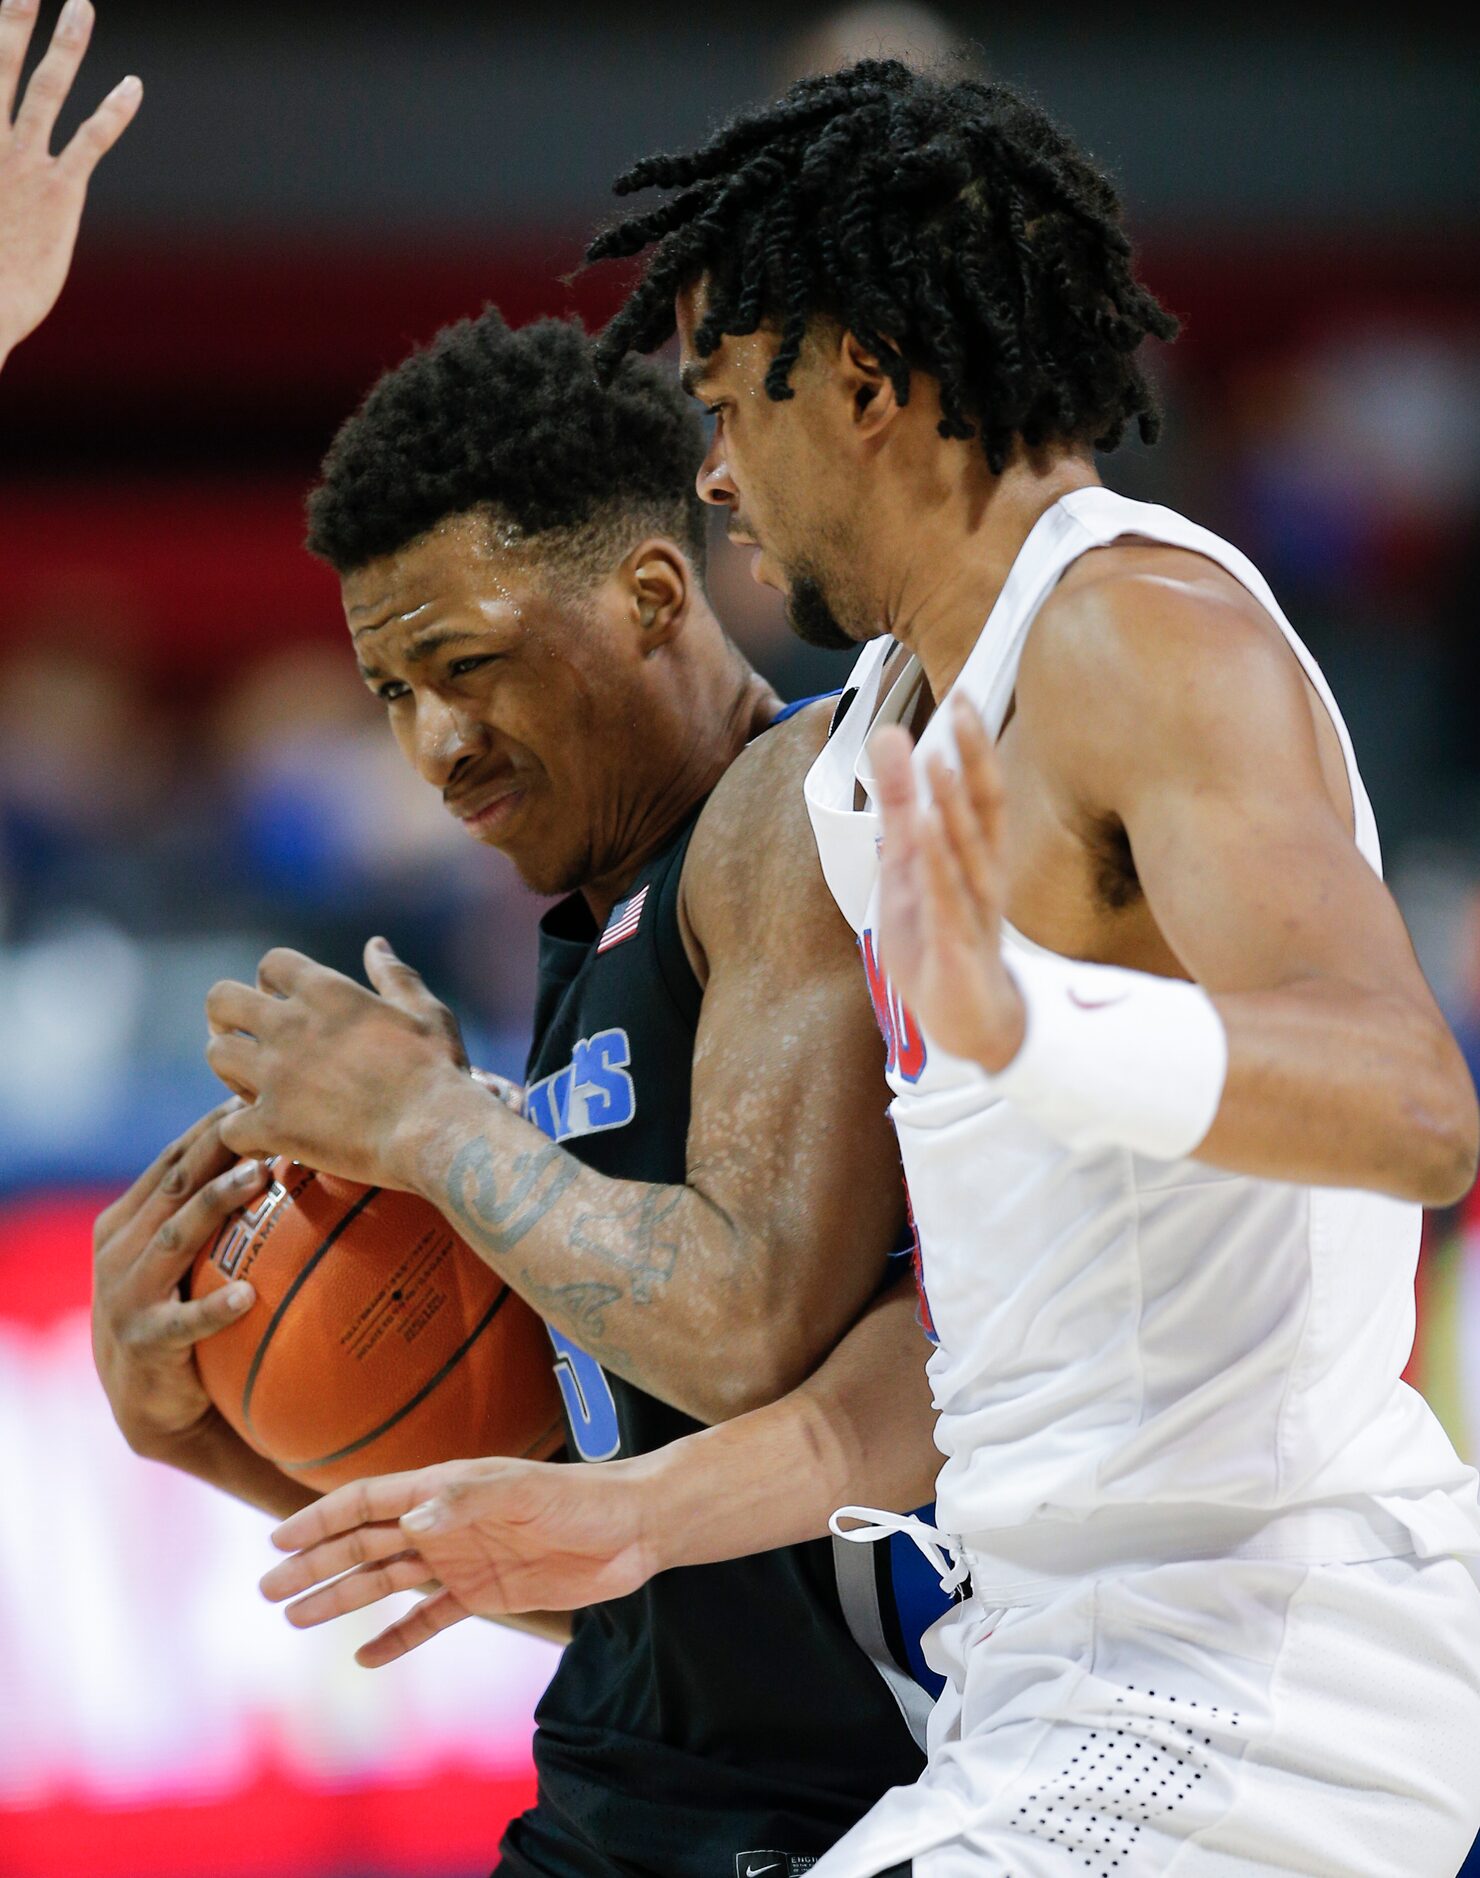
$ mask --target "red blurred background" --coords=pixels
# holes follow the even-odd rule
[[[126,69],[146,78],[144,115],[98,178],[73,278],[56,313],[0,378],[0,1702],[0,1869],[10,1878],[447,1873],[487,1869],[506,1814],[527,1797],[530,1713],[551,1661],[546,1645],[470,1624],[386,1672],[354,1669],[355,1633],[296,1636],[254,1594],[267,1554],[261,1517],[126,1453],[91,1371],[85,1320],[91,1215],[215,1096],[201,1057],[205,987],[285,942],[352,971],[365,935],[384,930],[461,1014],[476,1061],[518,1075],[527,1031],[536,905],[492,856],[467,852],[398,761],[342,647],[335,581],[300,551],[302,497],[331,433],[374,376],[443,323],[495,301],[511,321],[568,310],[600,323],[622,289],[611,272],[568,278],[617,168],[841,49],[973,38],[980,63],[1035,90],[1121,178],[1149,280],[1186,326],[1156,364],[1169,412],[1164,444],[1107,460],[1110,484],[1173,505],[1231,536],[1262,565],[1338,691],[1379,816],[1390,872],[1427,972],[1475,1067],[1480,1060],[1480,663],[1470,601],[1480,500],[1480,130],[1473,107],[1472,39],[1410,7],[1400,27],[1255,5],[1215,31],[1172,7],[1120,15],[1051,5],[1008,23],[984,7],[855,9],[855,17],[763,4],[719,21],[672,7],[256,6],[240,17],[106,0],[82,90],[93,98]],[[1470,1459],[1480,1454],[1480,1220],[1458,1213],[1430,1221],[1413,1370]],[[835,662],[796,647],[764,597],[716,545],[714,599],[751,656],[794,696],[839,682]]]

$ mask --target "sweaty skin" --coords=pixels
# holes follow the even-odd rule
[[[592,1171],[469,1080],[449,1017],[412,972],[387,954],[366,953],[379,996],[293,953],[268,954],[259,990],[227,985],[211,992],[212,1066],[257,1101],[226,1118],[223,1137],[241,1153],[284,1152],[331,1173],[420,1192],[548,1322],[614,1371],[700,1420],[718,1421],[781,1395],[807,1375],[871,1297],[902,1224],[902,1192],[882,1081],[883,1050],[850,934],[818,875],[800,785],[831,715],[825,703],[768,732],[733,764],[700,816],[684,865],[681,906],[704,996],[696,1043],[685,1185],[668,1187],[612,1179]]]
[[[1231,1171],[1295,1182],[1369,1188],[1436,1205],[1467,1191],[1480,1153],[1480,1112],[1464,1063],[1421,974],[1391,893],[1358,853],[1336,730],[1276,624],[1227,571],[1177,548],[1131,540],[1084,554],[1044,602],[1027,642],[995,761],[1002,805],[989,847],[1001,877],[995,911],[1031,940],[1067,956],[1195,980],[1209,992],[1228,1036],[1228,1071],[1221,1106],[1197,1158]],[[783,589],[803,575],[821,590],[845,632],[858,642],[887,631],[921,658],[931,698],[944,698],[962,668],[1034,523],[1066,492],[1098,483],[1090,453],[1065,445],[1018,451],[995,478],[975,440],[941,439],[936,385],[917,372],[906,404],[855,337],[818,321],[782,404],[759,391],[777,339],[764,330],[699,358],[693,345],[703,289],[679,296],[684,381],[717,417],[699,488],[761,552],[760,573]],[[919,1020],[996,1070],[1012,1059],[1024,1032],[1021,995],[994,946],[983,945],[973,973]]]
[[[1230,1066],[1220,1110],[1199,1154],[1216,1165],[1271,1178],[1363,1186],[1436,1202],[1463,1192],[1475,1172],[1475,1094],[1415,962],[1396,906],[1353,844],[1351,796],[1334,727],[1273,621],[1223,569],[1181,550],[1131,540],[1083,556],[1041,608],[1022,661],[1016,697],[995,751],[970,712],[955,717],[963,781],[932,765],[933,809],[919,808],[904,729],[880,732],[872,743],[885,823],[882,891],[892,903],[882,949],[902,993],[946,1046],[1000,1069],[1022,1040],[1022,1001],[999,952],[1000,919],[1063,955],[1196,980],[1209,989],[1229,1034]],[[575,1603],[679,1565],[742,1554],[817,1533],[844,1500],[902,1510],[922,1499],[933,1469],[917,1399],[870,1400],[895,1367],[871,1345],[911,1308],[903,1289],[872,1308],[810,1379],[783,1399],[635,1462],[563,1471],[492,1460],[454,1481],[434,1470],[344,1489],[278,1529],[274,1543],[295,1554],[263,1581],[269,1597],[296,1598],[294,1622],[317,1623],[380,1597],[403,1574],[439,1564],[450,1590],[366,1648],[362,1661],[388,1662],[468,1611],[516,1610],[537,1595]],[[1033,524],[1062,494],[1097,482],[1087,452],[1019,450],[1000,479],[990,475],[976,443],[941,440],[935,387],[916,373],[907,406],[853,336],[817,325],[780,404],[760,390],[777,341],[767,330],[694,354],[703,290],[679,297],[684,383],[716,417],[699,493],[730,511],[732,537],[758,548],[757,576],[784,591],[805,577],[854,640],[887,630],[920,656],[928,683],[914,731],[952,686]]]
[[[317,1166],[424,1193],[543,1315],[611,1367],[704,1420],[721,1420],[785,1393],[813,1368],[872,1297],[901,1224],[902,1194],[882,1075],[882,1048],[850,936],[818,876],[799,783],[824,734],[831,707],[816,706],[743,746],[775,714],[777,699],[728,646],[671,543],[641,542],[587,607],[571,615],[540,572],[488,551],[482,522],[460,517],[345,586],[349,618],[366,683],[383,699],[396,741],[453,812],[499,846],[548,891],[577,880],[600,921],[639,868],[711,789],[686,855],[679,906],[686,947],[705,993],[696,1047],[687,1181],[671,1188],[607,1179],[586,1169],[468,1076],[453,1018],[386,948],[366,953],[375,993],[292,952],[267,955],[256,988],[224,983],[210,994],[211,1061],[246,1101],[214,1124],[217,1155],[289,1152]],[[305,1490],[252,1456],[206,1409],[190,1346],[219,1321],[174,1316],[168,1342],[150,1342],[203,1235],[182,1209],[208,1175],[191,1160],[167,1230],[175,1249],[99,1309],[99,1362],[117,1418],[134,1445],[191,1469],[283,1514],[304,1504]],[[929,1459],[929,1402],[918,1329],[900,1316],[897,1356],[918,1403],[917,1430]],[[191,1415],[161,1427],[142,1354],[146,1343]],[[108,1258],[137,1259],[132,1237]]]

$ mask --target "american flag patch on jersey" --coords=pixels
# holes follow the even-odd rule
[[[601,953],[631,937],[636,933],[649,888],[645,884],[637,893],[615,907],[599,940],[596,950]]]

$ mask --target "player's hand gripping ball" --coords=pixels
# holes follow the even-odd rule
[[[485,1455],[546,1456],[561,1444],[560,1403],[545,1326],[426,1201],[407,1193],[358,1185],[278,1158],[267,1191],[227,1221],[196,1258],[190,1288],[197,1299],[237,1279],[251,1280],[257,1300],[240,1320],[196,1346],[201,1379],[215,1406],[251,1446],[289,1474],[320,1490],[371,1475]]]

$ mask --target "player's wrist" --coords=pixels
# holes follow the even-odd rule
[[[642,1583],[663,1571],[709,1562],[719,1554],[713,1549],[716,1508],[714,1499],[715,1471],[704,1463],[705,1431],[668,1444],[655,1451],[604,1465],[603,1474],[621,1472],[620,1489],[628,1500],[625,1516],[634,1558],[638,1561]]]
[[[1053,1138],[1077,1152],[1123,1147],[1157,1160],[1174,1161],[1192,1155],[1211,1129],[1220,1104],[1228,1063],[1227,1036],[1219,1013],[1208,993],[1192,982],[1036,953],[1014,960],[1013,971],[1023,998],[1026,1026],[1020,1049],[992,1078],[995,1091],[1019,1108]]]
[[[489,1102],[488,1093],[467,1071],[450,1064],[406,1103],[389,1136],[384,1153],[386,1184],[414,1193],[436,1206],[445,1190],[447,1172],[456,1149],[474,1134],[487,1131],[497,1117],[498,1105]]]
[[[958,1054],[977,1063],[990,1074],[996,1075],[1005,1072],[1021,1052],[1026,1040],[1028,1019],[1027,1004],[1021,987],[1010,971],[1002,967],[1003,987],[990,1012],[980,1013],[963,1039],[963,1045]]]

